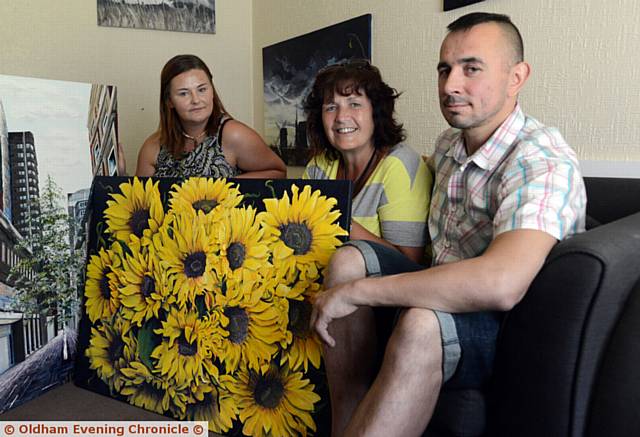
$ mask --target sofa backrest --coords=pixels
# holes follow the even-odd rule
[[[590,218],[594,219],[601,224],[608,223],[640,211],[640,179],[586,177],[584,180],[587,193],[587,213]]]

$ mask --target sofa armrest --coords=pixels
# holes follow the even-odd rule
[[[640,265],[640,212],[631,216],[599,227],[559,243],[553,250],[522,301],[506,317],[498,343],[494,381],[491,389],[489,408],[489,435],[504,436],[584,436],[587,412],[595,377],[608,338],[639,275]]]
[[[637,410],[640,403],[640,333],[640,280],[635,287],[611,336],[594,386],[588,421],[587,437],[595,437],[605,435],[619,436],[626,435],[640,435],[640,415]]]

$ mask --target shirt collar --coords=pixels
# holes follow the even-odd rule
[[[525,123],[525,117],[518,103],[515,108],[503,123],[498,127],[487,141],[470,157],[468,157],[464,143],[464,139],[461,131],[457,136],[454,145],[447,151],[446,155],[452,157],[459,165],[466,165],[469,161],[473,161],[476,165],[484,170],[492,170],[501,160],[505,153],[514,142]]]

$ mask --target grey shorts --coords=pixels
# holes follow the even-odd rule
[[[433,310],[439,322],[442,342],[443,355],[442,360],[443,382],[447,388],[483,388],[490,378],[496,349],[496,342],[503,314],[499,312],[450,313]],[[365,261],[367,276],[374,277],[422,270],[427,268],[412,261],[397,251],[373,242],[361,240],[353,240],[344,244],[357,248],[361,253]]]

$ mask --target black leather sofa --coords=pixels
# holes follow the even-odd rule
[[[444,392],[426,436],[570,437],[587,436],[640,436],[640,179],[585,178],[588,201],[587,232],[559,243],[552,251],[524,298],[506,317],[499,337],[494,377],[484,395],[473,391]]]

